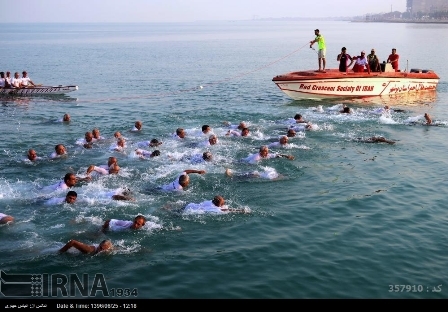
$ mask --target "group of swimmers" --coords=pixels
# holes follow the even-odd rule
[[[294,118],[290,118],[286,134],[279,137],[278,141],[261,146],[258,152],[250,155],[242,160],[248,163],[254,164],[264,159],[275,158],[284,158],[293,160],[295,156],[270,152],[269,148],[281,148],[287,146],[290,137],[296,136],[296,131],[304,131],[311,130],[315,125],[304,119],[302,115],[296,114]],[[110,156],[106,165],[90,165],[87,170],[85,178],[79,177],[72,173],[67,173],[62,181],[51,187],[55,190],[62,189],[69,190],[64,198],[52,198],[45,202],[49,204],[74,203],[77,199],[77,193],[70,189],[81,181],[91,181],[90,173],[97,172],[102,175],[119,173],[119,168],[116,156]],[[183,213],[246,213],[251,211],[247,209],[236,209],[230,208],[225,204],[225,200],[221,195],[217,195],[211,200],[207,200],[200,203],[190,203],[176,210]],[[146,224],[146,218],[142,215],[137,215],[133,221],[111,219],[106,221],[102,227],[103,232],[110,230],[114,231],[127,229],[138,230]],[[98,245],[85,244],[76,240],[70,240],[59,252],[64,252],[73,247],[83,253],[95,254],[104,251],[109,251],[113,249],[113,244],[108,240],[104,240]],[[173,181],[159,188],[164,191],[180,191],[186,188],[190,184],[189,174],[206,174],[205,170],[186,169]],[[136,142],[135,154],[139,157],[155,157],[161,155],[159,150],[151,152],[142,148],[144,147],[156,148],[163,143],[157,139],[153,139],[149,141]],[[86,132],[84,139],[76,141],[79,145],[85,148],[91,148],[94,143],[105,139],[96,127],[92,132]],[[224,125],[228,128],[226,136],[250,136],[250,130],[244,121],[235,126],[225,121]],[[218,143],[218,139],[209,125],[202,125],[200,136],[208,136],[208,140],[195,146],[208,147]],[[114,200],[133,200],[128,189],[109,192],[108,197]],[[256,171],[237,174],[228,167],[225,171],[225,175],[232,178],[236,176],[244,177],[263,177],[263,175]],[[57,144],[50,158],[60,157],[67,154],[64,144]],[[371,143],[386,143],[392,144],[396,142],[376,136],[361,141]],[[188,135],[183,128],[178,128],[172,136],[175,140],[183,140]],[[14,217],[0,213],[0,224],[14,223]],[[118,147],[122,141],[122,148],[126,147],[124,137],[118,132],[114,132],[114,138]],[[208,150],[203,153],[198,161],[210,161],[214,158],[209,150]],[[28,153],[28,161],[36,161],[41,159],[34,150],[30,149]],[[130,132],[141,131],[143,126],[141,121],[136,121]],[[265,175],[270,180],[280,177],[276,172],[270,172]],[[348,106],[343,106],[339,113],[348,114],[352,113]],[[61,120],[63,122],[71,122],[70,114],[65,114]],[[425,113],[426,124],[431,124],[431,117]],[[390,110],[387,105],[384,110]],[[115,151],[124,151],[119,149]]]

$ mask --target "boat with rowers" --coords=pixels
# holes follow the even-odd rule
[[[74,85],[65,86],[61,85],[57,86],[38,86],[33,87],[19,88],[0,88],[0,95],[14,96],[16,95],[21,96],[47,95],[59,95],[78,90],[78,86]]]
[[[418,92],[435,91],[440,78],[433,70],[410,69],[410,71],[396,72],[392,67],[390,63],[385,63],[381,72],[352,72],[354,71],[341,72],[337,69],[328,69],[324,72],[310,70],[291,72],[276,76],[272,80],[280,89],[291,98],[295,100],[306,99],[347,98],[381,96],[385,96]]]

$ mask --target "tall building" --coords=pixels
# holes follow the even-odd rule
[[[412,15],[429,13],[433,13],[439,11],[448,11],[448,0],[407,0],[406,4],[407,10],[407,12],[411,14]]]

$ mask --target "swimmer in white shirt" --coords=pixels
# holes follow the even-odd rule
[[[137,121],[134,123],[134,127],[129,131],[133,132],[137,132],[142,130],[142,123],[141,121]]]
[[[173,138],[183,140],[181,139],[185,139],[186,135],[187,135],[184,129],[182,128],[177,128],[175,133],[171,136],[173,136]]]
[[[51,159],[59,158],[62,157],[67,156],[67,152],[65,146],[63,144],[59,144],[55,146],[55,152],[51,153],[49,157]]]
[[[216,135],[212,134],[213,135],[210,135],[208,140],[203,142],[198,143],[197,146],[200,147],[206,147],[210,146],[215,145],[218,143],[218,139]]]
[[[239,132],[236,130],[229,130],[226,134],[226,136],[246,137],[249,136],[250,136],[250,130],[246,127],[242,129],[241,132]]]
[[[109,149],[112,151],[123,152],[124,152],[126,147],[127,147],[126,142],[126,140],[122,137],[120,137],[115,144],[112,144]]]
[[[159,150],[154,150],[153,152],[146,150],[138,148],[139,149],[135,149],[135,153],[138,157],[142,159],[146,159],[156,157],[161,155],[159,154],[161,154]]]
[[[189,174],[194,173],[200,174],[204,174],[207,172],[204,170],[199,170],[187,169],[182,172],[174,181],[168,184],[161,186],[161,189],[165,191],[180,191],[182,190],[188,186],[190,181]]]
[[[74,191],[69,191],[66,195],[65,197],[57,197],[51,198],[45,201],[44,204],[47,205],[58,205],[66,203],[68,204],[72,204],[76,202],[77,198],[77,193]]]
[[[96,172],[102,175],[117,174],[119,173],[120,169],[120,168],[117,163],[112,163],[108,169],[107,167],[107,169],[101,166],[90,165],[87,170],[86,173],[87,177],[88,175],[89,177],[92,172]]]
[[[221,195],[217,195],[211,200],[206,201],[199,203],[189,203],[180,211],[184,214],[196,214],[211,213],[216,214],[237,213],[246,213],[250,210],[242,209],[236,209],[230,208],[225,204],[225,200]]]
[[[78,177],[73,173],[67,173],[64,177],[63,181],[61,181],[53,185],[47,186],[42,189],[50,191],[66,190],[74,186],[81,181],[90,181],[91,177],[88,176],[84,178]]]
[[[29,149],[27,154],[27,158],[24,160],[33,162],[38,160],[42,160],[44,158],[37,156],[37,155],[36,151],[33,149]]]
[[[105,232],[108,230],[113,231],[118,231],[131,229],[132,230],[137,230],[145,226],[146,222],[146,218],[142,215],[137,215],[134,219],[133,221],[127,221],[123,220],[113,219],[106,220],[102,227],[102,231]]]
[[[159,139],[152,139],[149,141],[144,141],[138,142],[136,143],[137,147],[141,148],[156,147],[162,144],[163,144],[163,142],[158,140]]]
[[[279,141],[270,143],[268,146],[268,148],[284,148],[288,146],[289,139],[288,136],[284,135],[279,138]]]
[[[294,156],[290,155],[281,154],[275,153],[270,153],[269,150],[268,146],[264,145],[265,146],[261,146],[258,153],[254,153],[243,159],[244,162],[247,162],[253,164],[258,162],[262,160],[263,159],[280,158],[286,158],[290,160],[294,160]]]
[[[104,140],[106,138],[102,136],[101,137],[100,130],[97,128],[96,128],[92,130],[93,141],[95,142],[100,140]]]

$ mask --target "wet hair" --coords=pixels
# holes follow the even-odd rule
[[[69,177],[74,176],[74,173],[67,173],[64,177],[64,182],[66,182],[71,178]]]
[[[153,138],[155,139],[151,139],[150,144],[148,145],[153,146],[157,146],[163,143],[161,142],[157,139]]]
[[[77,197],[77,193],[74,191],[69,191],[66,195],[66,197],[71,196],[73,196]]]
[[[161,154],[159,150],[156,150],[152,152],[151,155],[151,156],[155,157],[153,156],[160,156],[160,154]]]
[[[302,117],[302,115],[300,114],[296,114],[294,117],[294,119],[301,119]]]
[[[202,127],[202,131],[205,131],[208,127],[209,129],[209,125],[203,125]]]
[[[203,153],[203,159],[207,161],[208,161],[212,160],[212,156],[213,157],[211,152],[207,151]]]
[[[223,201],[225,202],[224,198],[222,196],[218,195],[217,195],[213,198],[212,202],[214,205],[220,207],[220,203]]]
[[[188,182],[189,182],[189,178],[188,174],[184,174],[179,177],[179,181],[178,181],[181,186],[183,187],[187,186]]]
[[[134,219],[134,221],[136,221],[140,219],[142,219],[146,224],[146,218],[142,215],[137,215]]]

